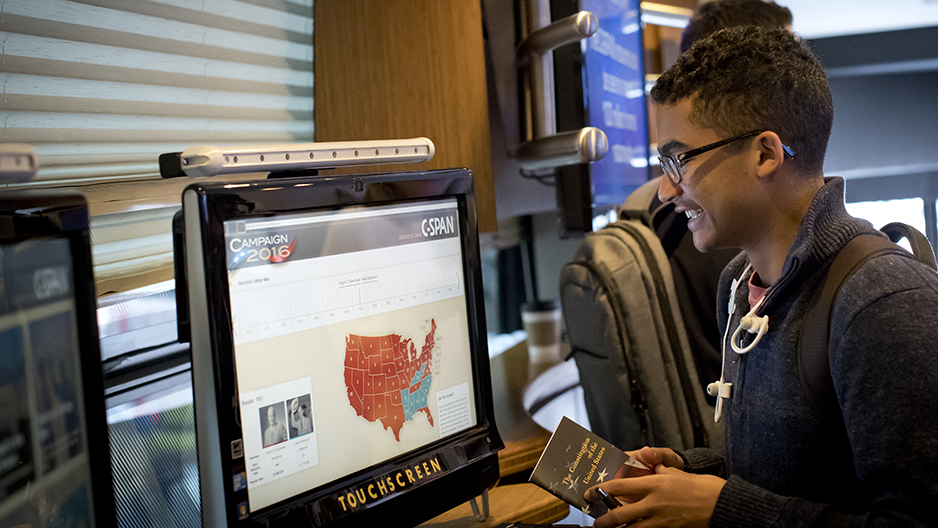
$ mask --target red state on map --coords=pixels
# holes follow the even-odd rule
[[[371,422],[380,421],[386,430],[391,428],[396,440],[400,442],[400,432],[405,422],[411,420],[417,412],[424,412],[431,426],[433,421],[428,405],[429,387],[432,380],[431,369],[436,327],[435,320],[431,320],[431,328],[418,356],[414,342],[397,334],[378,336],[364,336],[351,334],[346,337],[345,380],[349,402],[358,415]]]

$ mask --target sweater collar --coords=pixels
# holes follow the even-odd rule
[[[778,295],[790,287],[800,288],[803,281],[820,269],[829,266],[833,259],[846,243],[862,233],[878,233],[869,222],[852,217],[847,213],[844,203],[844,180],[840,177],[826,177],[824,184],[814,197],[806,213],[794,242],[787,255],[780,278],[768,295],[783,298],[787,295]]]

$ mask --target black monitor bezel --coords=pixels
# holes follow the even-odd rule
[[[424,447],[357,472],[348,480],[364,482],[402,466],[408,460],[420,458],[437,451],[458,452],[473,463],[471,470],[465,468],[435,480],[437,487],[445,488],[446,479],[459,479],[467,491],[478,494],[496,484],[498,477],[497,451],[504,447],[495,427],[484,315],[481,265],[471,172],[467,168],[438,171],[339,175],[271,179],[231,184],[208,182],[189,185],[184,193],[194,193],[198,205],[205,286],[216,402],[231,402],[236,393],[233,358],[233,339],[230,324],[230,303],[227,273],[211,272],[227,269],[223,222],[235,218],[254,218],[280,214],[335,209],[346,206],[391,204],[403,201],[451,197],[457,199],[464,263],[464,271],[470,344],[477,353],[473,365],[477,419],[476,426]],[[313,526],[342,526],[348,523],[357,524],[369,517],[405,519],[418,523],[433,517],[409,512],[430,511],[441,513],[465,500],[427,491],[419,495],[432,496],[438,511],[424,505],[419,509],[407,505],[415,494],[409,491],[396,496],[393,501],[380,501],[349,516],[332,518],[329,510],[318,503],[348,486],[347,482],[327,484],[252,513],[246,524],[235,516],[236,493],[227,485],[224,489],[225,515],[229,525],[306,522]],[[227,453],[229,439],[240,438],[241,431],[236,422],[237,407],[218,404],[216,417],[221,453]],[[237,463],[222,455],[222,475],[230,475]]]
[[[87,203],[83,195],[74,191],[24,189],[0,194],[0,244],[10,244],[40,238],[66,238],[70,246],[77,337],[81,374],[88,456],[95,524],[100,527],[113,527],[117,525],[104,391],[104,384],[96,313],[97,305],[91,250],[89,213]]]

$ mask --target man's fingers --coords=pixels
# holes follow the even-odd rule
[[[673,450],[669,448],[654,448],[645,446],[636,453],[639,455],[635,458],[651,468],[661,464],[670,467],[675,467],[679,469],[683,469],[684,465],[683,459]]]
[[[615,479],[593,487],[589,488],[583,496],[590,500],[597,500],[599,496],[595,491],[595,488],[601,488],[609,494],[614,496],[623,497],[634,501],[650,492],[655,486],[656,482],[655,475],[650,475],[645,477],[626,479]]]
[[[652,468],[660,464],[671,465],[667,463],[669,460],[667,450],[660,448],[654,448],[646,446],[639,450],[635,458],[650,468]]]
[[[633,526],[633,523],[641,519],[648,519],[652,514],[643,500],[635,503],[630,503],[611,510],[594,521],[594,528],[611,528],[626,525]]]
[[[650,467],[662,463],[662,456],[659,449],[646,446],[639,451],[639,453],[643,460],[645,460]]]

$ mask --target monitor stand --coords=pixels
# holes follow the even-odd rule
[[[471,498],[469,502],[471,508],[475,519],[481,522],[487,520],[490,514],[489,510],[488,489],[485,489],[479,497],[481,500],[481,513],[480,510],[480,506],[476,502],[476,497]]]

